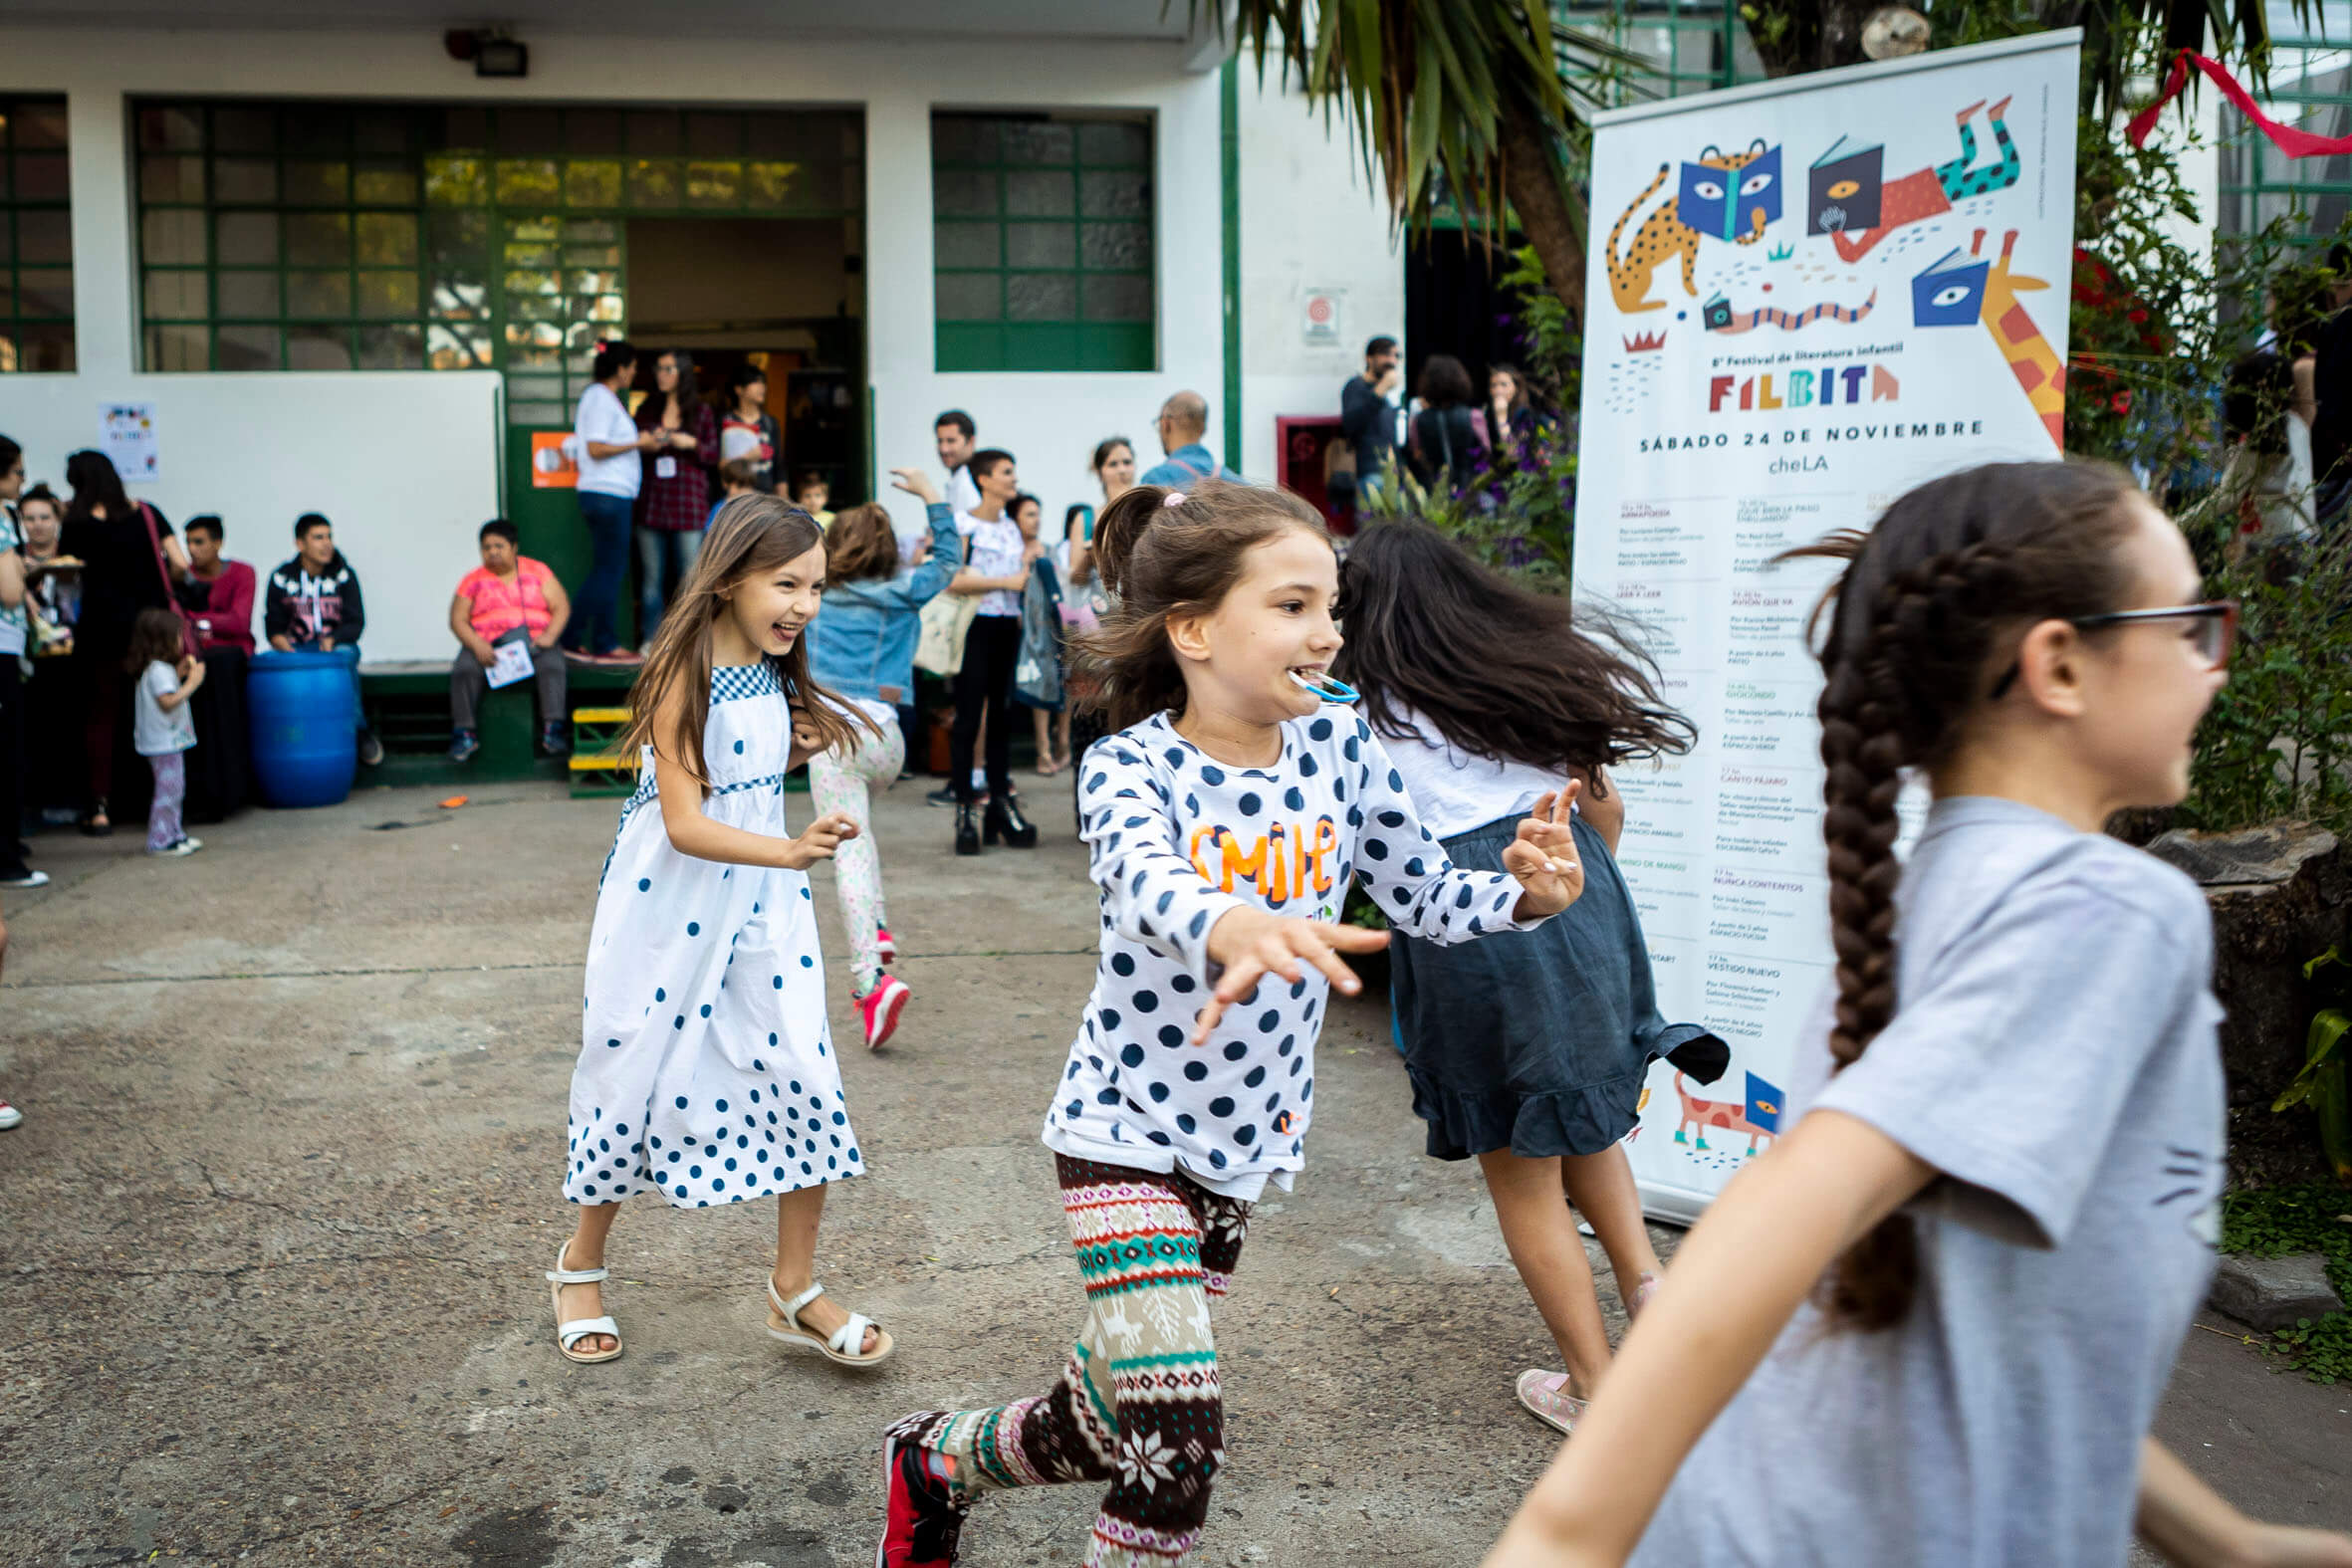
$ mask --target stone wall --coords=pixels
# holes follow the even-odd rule
[[[2230,1160],[2235,1182],[2252,1187],[2326,1176],[2311,1113],[2305,1107],[2274,1114],[2269,1106],[2304,1061],[2308,1022],[2325,998],[2301,973],[2304,963],[2338,943],[2352,956],[2352,862],[2332,832],[2291,820],[2234,833],[2164,832],[2146,844],[2147,850],[2192,875],[2207,892],[2215,924],[2215,993],[2228,1013],[2220,1034],[2229,1090]]]

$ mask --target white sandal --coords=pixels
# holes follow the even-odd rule
[[[555,1268],[546,1272],[545,1277],[552,1282],[551,1293],[557,1324],[558,1350],[568,1360],[582,1364],[596,1364],[617,1358],[624,1352],[616,1323],[609,1315],[566,1321],[562,1319],[561,1289],[566,1284],[600,1283],[608,1277],[609,1269],[602,1267],[587,1270],[570,1269],[564,1266],[569,1243],[568,1237],[560,1244]],[[612,1349],[600,1351],[580,1352],[573,1349],[581,1340],[600,1334],[610,1336],[615,1342]]]
[[[849,1366],[872,1366],[888,1358],[895,1346],[892,1337],[863,1314],[851,1313],[843,1326],[828,1338],[801,1325],[798,1314],[825,1291],[823,1283],[816,1283],[787,1302],[769,1280],[767,1289],[773,1309],[766,1329],[771,1338],[793,1344],[813,1347],[834,1363]],[[869,1354],[857,1353],[869,1328],[876,1334],[876,1348]]]

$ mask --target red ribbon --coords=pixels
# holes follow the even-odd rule
[[[2144,145],[2163,108],[2181,93],[2187,84],[2189,66],[2193,64],[2285,155],[2293,157],[2352,153],[2352,136],[2328,137],[2278,123],[2260,111],[2248,92],[2217,62],[2193,51],[2183,50],[2175,59],[2165,85],[2156,99],[2128,120],[2126,137],[2135,148]]]

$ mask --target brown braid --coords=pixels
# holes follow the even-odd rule
[[[1826,679],[1819,703],[1830,915],[1838,995],[1828,1041],[1836,1071],[1856,1062],[1897,1011],[1897,801],[1906,768],[1932,768],[1948,759],[2027,627],[2042,621],[2095,614],[2118,607],[2131,589],[2116,548],[2134,525],[2131,481],[2117,470],[2086,464],[2016,464],[1981,467],[1924,485],[1897,500],[1869,535],[1842,533],[1782,558],[1832,559],[1846,564],[1813,616],[1830,624],[1820,652]],[[1897,1214],[1844,1253],[1825,1282],[1822,1304],[1833,1324],[1862,1329],[1889,1327],[1907,1315],[1917,1281],[1916,1235],[1908,1218]]]

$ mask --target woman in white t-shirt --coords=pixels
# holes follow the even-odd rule
[[[623,338],[598,344],[591,369],[593,381],[581,396],[571,450],[579,471],[577,497],[592,551],[589,572],[572,593],[574,612],[564,639],[567,648],[601,662],[637,662],[618,634],[617,603],[627,564],[633,505],[642,483],[641,454],[660,443],[658,433],[639,430],[621,398],[635,374],[636,350]]]
[[[1693,727],[1659,699],[1649,671],[1572,624],[1569,601],[1525,590],[1484,567],[1444,537],[1415,522],[1376,526],[1356,538],[1341,577],[1345,641],[1334,671],[1361,692],[1363,712],[1447,857],[1462,869],[1497,870],[1529,806],[1572,778],[1583,782],[1571,830],[1586,879],[1583,897],[1543,928],[1448,947],[1397,933],[1390,946],[1394,1016],[1431,1157],[1479,1160],[1513,1260],[1559,1348],[1566,1368],[1522,1373],[1517,1393],[1530,1414],[1564,1432],[1598,1385],[1610,1357],[1600,1303],[1563,1190],[1607,1249],[1624,1309],[1638,1312],[1659,1273],[1623,1141],[1636,1126],[1652,1059],[1666,1057],[1704,1082],[1722,1074],[1729,1048],[1700,1024],[1668,1024],[1659,1009],[1639,918],[1614,858],[1624,807],[1607,781],[1608,765],[1687,751]]]

